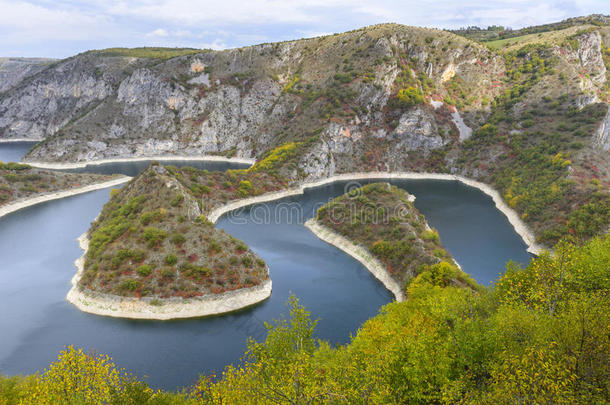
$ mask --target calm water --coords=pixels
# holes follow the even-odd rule
[[[33,147],[37,142],[0,142],[0,161],[5,162],[17,162],[27,153],[29,149]]]
[[[109,198],[109,188],[29,207],[0,219],[0,372],[7,374],[31,373],[42,369],[55,359],[59,351],[70,344],[89,350],[111,355],[119,366],[148,379],[152,386],[172,389],[193,383],[200,373],[219,372],[228,364],[238,361],[244,351],[248,337],[263,339],[265,335],[264,321],[271,321],[286,313],[285,303],[291,293],[295,294],[319,322],[318,337],[337,343],[347,342],[365,320],[375,315],[380,307],[392,299],[391,294],[356,261],[337,249],[319,240],[301,225],[320,205],[343,193],[345,182],[306,191],[305,195],[255,206],[228,215],[218,220],[218,226],[248,243],[269,265],[273,284],[273,293],[269,299],[253,308],[225,316],[169,322],[120,320],[82,313],[64,299],[76,268],[72,262],[82,254],[75,239],[86,230]],[[452,181],[409,181],[393,182],[417,196],[416,205],[439,232],[444,244],[466,271],[485,284],[497,278],[508,259],[525,262],[529,259],[524,244],[501,213],[496,210],[491,199],[479,191]],[[117,165],[111,172],[123,171],[123,165]],[[224,170],[235,165],[217,167]]]

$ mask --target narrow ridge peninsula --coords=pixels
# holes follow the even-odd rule
[[[68,300],[84,311],[107,316],[149,319],[168,319],[213,315],[237,310],[257,303],[271,295],[271,285],[267,265],[242,242],[218,229],[202,215],[199,202],[166,168],[154,163],[150,168],[133,180],[122,190],[112,192],[112,197],[86,235],[79,240],[86,253],[77,262],[78,272],[73,281],[73,287],[68,294]]]
[[[363,263],[394,295],[397,301],[403,301],[405,297],[404,291],[411,280],[434,265],[443,264],[440,268],[447,273],[447,283],[475,289],[476,284],[469,275],[461,271],[451,255],[443,248],[437,231],[429,227],[425,218],[413,204],[415,197],[403,190],[388,183],[373,183],[350,191],[334,199],[319,209],[316,218],[308,221],[305,225],[317,236],[343,250]]]
[[[98,189],[117,185],[127,181],[128,177],[120,175],[108,175],[84,173],[67,173],[56,171],[39,169],[26,164],[11,162],[4,163],[0,161],[0,217],[12,212],[28,206],[47,201]]]

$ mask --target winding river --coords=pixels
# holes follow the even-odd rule
[[[85,231],[109,198],[109,190],[105,189],[32,206],[0,218],[0,337],[0,372],[7,374],[31,373],[46,367],[63,347],[70,344],[90,350],[111,355],[117,364],[147,380],[154,387],[173,389],[194,382],[200,373],[220,372],[228,364],[238,361],[243,354],[247,338],[263,339],[266,333],[263,322],[276,319],[286,312],[285,302],[293,292],[319,322],[317,336],[333,343],[345,343],[365,320],[375,315],[381,306],[391,301],[392,296],[362,265],[341,251],[321,241],[302,225],[319,205],[343,193],[350,184],[337,182],[330,185],[308,190],[303,195],[254,206],[222,216],[216,224],[250,245],[269,265],[273,284],[273,295],[261,305],[224,316],[167,322],[123,320],[92,315],[81,312],[65,300],[75,268],[72,262],[82,254],[75,239]],[[425,180],[401,180],[392,182],[416,195],[416,205],[439,232],[443,243],[465,270],[486,285],[499,276],[507,260],[529,261],[526,246],[488,196],[478,190],[454,181]],[[236,165],[215,163],[215,169],[225,170]],[[124,170],[122,164],[109,170]],[[0,144],[0,161],[4,145]],[[201,167],[202,161],[191,165]]]

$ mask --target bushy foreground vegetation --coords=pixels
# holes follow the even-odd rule
[[[451,257],[441,245],[438,233],[429,227],[424,217],[409,200],[409,193],[387,183],[373,183],[350,191],[336,198],[318,210],[316,221],[345,237],[354,243],[367,249],[385,265],[392,277],[402,285],[409,281],[424,269],[443,260],[452,261]],[[471,285],[475,284],[464,272],[457,282]]]
[[[407,302],[387,304],[376,317],[366,322],[349,344],[335,348],[315,338],[315,322],[294,297],[289,303],[290,317],[268,325],[268,336],[264,342],[250,341],[241,365],[228,367],[218,379],[202,377],[197,384],[181,393],[154,391],[144,383],[116,368],[108,357],[89,355],[69,347],[43,374],[0,379],[0,401],[5,404],[100,403],[176,404],[183,403],[236,404],[377,403],[382,404],[415,403],[531,404],[579,404],[607,403],[610,399],[610,339],[608,332],[610,309],[608,294],[610,287],[610,235],[593,239],[583,246],[566,243],[558,244],[554,257],[546,252],[523,269],[511,263],[495,287],[476,289],[458,287],[448,282],[459,270],[445,262],[430,266],[409,284]]]

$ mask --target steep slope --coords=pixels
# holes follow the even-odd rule
[[[0,93],[3,93],[9,90],[25,79],[36,74],[41,71],[47,68],[56,59],[38,58],[0,58]]]
[[[114,194],[88,232],[89,243],[81,276],[77,287],[86,294],[146,298],[146,303],[156,298],[161,303],[173,297],[180,297],[184,299],[212,296],[227,292],[256,286],[269,280],[268,270],[264,262],[242,243],[222,231],[218,230],[202,216],[198,201],[162,166],[153,165],[121,190]]]
[[[370,135],[383,141],[386,136],[405,149],[427,150],[452,142],[450,111],[438,112],[422,104],[415,112],[403,117],[402,110],[411,103],[407,96],[387,105],[402,88],[441,99],[450,93],[443,85],[456,73],[468,83],[467,90],[474,106],[484,97],[491,99],[500,92],[491,83],[503,70],[503,62],[485,48],[452,34],[436,30],[385,24],[327,37],[262,45],[226,51],[184,55],[166,60],[120,56],[111,53],[89,52],[59,63],[55,69],[37,76],[31,85],[8,92],[0,103],[2,137],[50,136],[49,140],[30,153],[28,160],[85,160],[118,156],[175,153],[186,154],[219,153],[255,157],[287,140],[298,140],[315,131],[340,144],[338,149],[345,149],[344,138],[360,139]],[[405,135],[415,124],[425,128],[411,142]],[[352,132],[347,125],[358,127]]]

